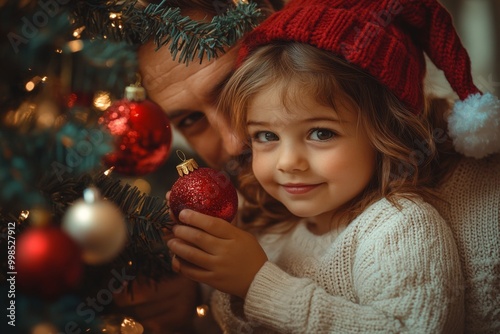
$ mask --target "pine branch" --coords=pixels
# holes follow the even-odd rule
[[[125,215],[129,234],[129,241],[125,249],[113,264],[117,269],[127,267],[129,273],[136,276],[141,275],[157,280],[171,273],[171,265],[168,250],[163,239],[166,230],[170,230],[172,226],[168,207],[164,199],[148,196],[142,193],[138,189],[127,184],[122,185],[119,180],[114,180],[101,173],[94,179],[94,183],[100,190],[103,196],[117,204]]]
[[[92,185],[97,187],[105,198],[115,203],[124,214],[129,234],[129,240],[124,250],[111,266],[117,269],[127,268],[128,273],[135,276],[140,275],[155,279],[159,279],[171,273],[170,260],[167,248],[163,240],[165,230],[170,230],[172,223],[169,216],[169,209],[164,199],[148,196],[140,192],[138,188],[123,183],[119,180],[105,174],[101,170],[93,174],[85,174],[74,177],[70,177],[61,182],[52,175],[47,177],[42,181],[40,186],[45,196],[50,198],[57,221],[61,221],[64,214],[69,206],[75,201],[81,197],[84,189]]]
[[[84,36],[88,38],[109,39],[112,41],[124,41],[128,43],[133,44],[140,40],[140,33],[144,30],[140,17],[140,11],[135,8],[137,0],[129,1],[101,1],[95,0],[91,1],[83,0],[80,0],[70,3],[72,14],[75,21],[74,26],[83,28]]]
[[[99,1],[77,1],[73,11],[76,26],[85,26],[85,33],[90,37],[104,36],[113,40],[141,44],[153,39],[158,48],[169,44],[169,49],[174,60],[178,57],[178,61],[187,64],[197,56],[201,62],[205,56],[209,59],[216,57],[227,47],[231,46],[247,32],[254,28],[259,22],[262,16],[255,3],[249,3],[242,1],[227,10],[226,14],[215,16],[211,22],[201,22],[195,21],[186,16],[182,16],[179,8],[169,7],[164,0],[159,4],[150,4],[144,9],[136,7],[137,1],[123,1],[119,2]]]
[[[108,266],[108,273],[113,268],[119,271],[126,267],[127,274],[135,276],[141,275],[156,280],[172,274],[169,253],[163,238],[166,231],[171,230],[172,224],[169,214],[169,209],[164,199],[148,196],[141,192],[135,187],[123,183],[118,179],[105,175],[104,170],[100,170],[96,172],[73,175],[68,174],[61,180],[60,176],[55,173],[51,173],[43,177],[38,185],[41,194],[50,204],[49,209],[53,216],[53,222],[60,224],[66,211],[74,202],[82,197],[83,190],[91,186],[97,187],[104,198],[113,202],[120,208],[124,215],[129,235],[129,239],[125,248],[115,261]],[[0,222],[15,221],[19,229],[17,235],[21,235],[21,231],[28,227],[29,221],[25,221],[21,218],[20,213],[5,207],[0,209]],[[2,224],[3,229],[7,224]]]

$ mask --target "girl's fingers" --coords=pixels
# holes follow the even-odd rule
[[[204,251],[193,246],[187,243],[180,239],[176,238],[169,240],[167,244],[170,250],[174,253],[176,258],[180,258],[193,264],[205,270],[205,266],[210,262],[212,256]]]
[[[200,282],[205,282],[206,278],[208,277],[210,272],[204,269],[192,264],[193,263],[188,262],[181,258],[176,256],[172,261],[172,267],[174,271],[192,280]]]
[[[219,248],[221,248],[217,246],[224,241],[200,229],[191,226],[183,225],[176,225],[173,229],[173,233],[175,237],[193,245],[207,253],[212,255],[216,255]]]
[[[233,234],[235,227],[226,221],[222,219],[210,216],[197,212],[187,209],[183,209],[180,213],[178,218],[181,222],[191,226],[196,227],[207,232],[215,237],[223,239],[230,239]]]

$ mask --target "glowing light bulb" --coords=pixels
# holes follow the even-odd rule
[[[208,305],[204,304],[202,305],[197,306],[196,310],[197,312],[197,316],[200,317],[205,317],[208,313]]]

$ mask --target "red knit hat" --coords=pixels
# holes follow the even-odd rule
[[[466,155],[478,158],[500,151],[500,101],[489,93],[483,95],[473,83],[469,56],[463,46],[455,30],[449,13],[435,0],[290,0],[284,9],[272,15],[244,39],[238,58],[238,64],[253,50],[259,46],[274,41],[291,41],[310,44],[321,49],[329,51],[358,66],[376,78],[389,89],[415,113],[420,113],[423,107],[424,99],[423,87],[426,70],[424,52],[443,73],[461,101],[456,103],[448,121],[450,134],[458,151]]]

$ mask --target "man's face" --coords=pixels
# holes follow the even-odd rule
[[[167,45],[156,51],[153,41],[141,46],[138,54],[140,71],[142,76],[143,84],[147,91],[148,97],[162,107],[174,126],[207,164],[214,168],[223,169],[231,157],[241,153],[242,145],[235,137],[229,126],[229,122],[216,110],[216,101],[223,85],[231,73],[238,51],[237,45],[216,59],[209,61],[205,58],[201,64],[195,60],[188,65],[173,60]]]

